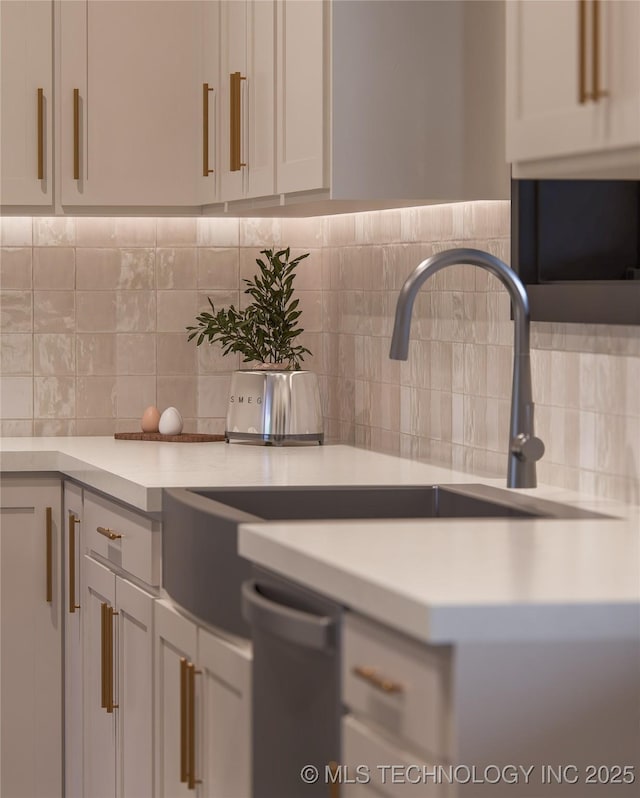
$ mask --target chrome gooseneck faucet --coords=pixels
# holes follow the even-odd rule
[[[408,356],[410,328],[413,305],[419,289],[427,279],[440,270],[455,264],[469,264],[485,269],[498,278],[508,290],[514,308],[514,361],[511,404],[510,435],[507,477],[507,488],[536,488],[536,462],[544,455],[544,443],[534,435],[534,405],[532,399],[529,334],[530,315],[528,298],[525,287],[515,272],[499,259],[483,251],[467,248],[446,250],[422,261],[404,283],[398,299],[390,353],[391,359],[406,360]]]

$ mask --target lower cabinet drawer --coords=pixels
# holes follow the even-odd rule
[[[346,798],[374,798],[379,795],[388,798],[403,798],[407,796],[419,796],[423,798],[447,798],[448,785],[438,779],[434,764],[425,762],[424,758],[400,748],[392,741],[386,739],[383,732],[375,729],[347,714],[342,721],[342,764],[339,773],[341,784],[340,795]]]
[[[85,491],[84,498],[84,521],[86,546],[89,550],[101,556],[152,586],[160,585],[160,549],[161,545],[160,524],[157,520],[132,510],[102,496]]]
[[[343,652],[342,679],[344,704],[358,716],[371,719],[374,724],[385,729],[393,739],[406,742],[412,748],[427,756],[446,759],[449,754],[449,734],[451,707],[451,646],[428,646],[353,613],[346,613],[343,628],[342,648]]]

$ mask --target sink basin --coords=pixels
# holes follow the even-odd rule
[[[198,494],[227,506],[255,516],[255,520],[293,520],[445,518],[468,518],[493,517],[530,518],[534,517],[563,518],[589,517],[595,515],[573,507],[522,495],[480,484],[463,485],[330,487],[211,489],[193,491]]]
[[[241,523],[262,521],[354,519],[539,518],[570,519],[602,516],[570,506],[479,484],[411,486],[285,487],[209,489],[201,490],[173,489],[163,491],[162,567],[164,588],[177,602],[196,616],[233,634],[249,636],[249,628],[240,614],[240,584],[251,575],[251,565],[237,554],[237,530]]]

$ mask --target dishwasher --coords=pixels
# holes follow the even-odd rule
[[[253,705],[252,714],[253,780],[253,798],[314,798],[327,795],[327,774],[332,762],[338,762],[340,757],[340,723],[341,717],[339,636],[342,608],[333,602],[283,578],[254,566],[253,577],[242,584],[242,613],[252,629],[253,649]],[[311,775],[315,767],[318,775],[315,781]]]

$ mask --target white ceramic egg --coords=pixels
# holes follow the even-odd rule
[[[175,407],[171,406],[164,410],[159,421],[159,433],[167,435],[177,435],[182,432],[183,424],[183,420],[181,414]]]

